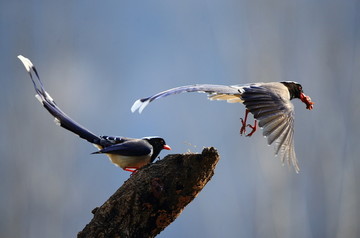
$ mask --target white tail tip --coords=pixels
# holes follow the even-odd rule
[[[43,105],[44,105],[42,97],[38,94],[35,95],[35,96],[38,101]]]
[[[140,112],[141,114],[144,109],[149,103],[149,101],[148,100],[144,102],[143,103],[140,99],[136,101],[131,108],[131,110],[133,113],[137,110],[139,110],[139,114]]]
[[[30,71],[33,66],[32,62],[27,58],[21,55],[16,56],[19,58],[24,65],[27,71],[30,72]]]

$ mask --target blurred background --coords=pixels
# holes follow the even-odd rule
[[[74,237],[92,218],[91,209],[101,205],[128,179],[130,175],[111,164],[105,156],[89,154],[96,150],[92,145],[53,123],[53,119],[35,99],[32,84],[23,66],[16,56],[20,54],[31,59],[38,69],[47,90],[63,110],[75,120],[97,134],[136,137],[161,135],[173,149],[170,153],[201,152],[203,147],[215,146],[222,155],[213,178],[195,200],[187,206],[182,215],[157,237],[360,237],[360,187],[355,183],[360,180],[359,143],[360,99],[358,92],[360,85],[360,2],[356,0],[303,1],[287,0],[234,0],[166,1],[162,0],[54,1],[36,1],[2,0],[0,4],[0,66],[1,70],[0,109],[0,237]],[[273,156],[273,148],[267,145],[260,131],[250,138],[239,135],[240,119],[244,114],[244,105],[208,101],[205,95],[192,93],[173,96],[152,103],[141,115],[129,111],[134,100],[173,87],[197,83],[225,84],[229,85],[263,81],[287,81],[296,81],[302,84],[305,92],[316,103],[313,111],[306,110],[305,105],[298,100],[293,101],[296,110],[295,137],[296,151],[301,170],[299,174]],[[161,158],[169,152],[162,151]]]

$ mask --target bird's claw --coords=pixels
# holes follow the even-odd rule
[[[240,130],[240,134],[242,135],[246,133],[246,121],[245,121],[241,118],[240,118],[242,126],[241,126]]]
[[[253,126],[249,124],[246,125],[252,129],[252,131],[246,135],[246,137],[250,137],[254,134],[257,129],[257,120],[255,120],[254,125],[255,126]]]
[[[246,124],[246,121],[244,119],[240,118],[241,122],[242,125],[240,129],[240,133],[241,135],[245,135],[246,137],[250,137],[254,134],[257,129],[257,120],[255,120],[254,125],[248,124]],[[250,133],[246,134],[246,127],[248,127],[252,129],[252,131]]]

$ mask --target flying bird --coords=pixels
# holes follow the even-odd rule
[[[286,160],[289,164],[291,162],[296,172],[299,173],[299,167],[294,148],[294,107],[290,100],[297,98],[306,104],[306,109],[313,110],[313,103],[309,97],[304,94],[302,86],[295,82],[288,81],[284,82],[253,83],[249,84],[228,86],[224,85],[200,84],[177,87],[158,93],[152,96],[136,100],[130,111],[134,112],[138,110],[140,114],[149,103],[157,99],[171,95],[187,92],[196,92],[207,93],[210,100],[225,100],[230,103],[243,103],[246,108],[244,120],[241,117],[241,125],[240,134],[250,136],[255,132],[258,126],[263,128],[263,134],[267,139],[268,145],[275,144],[275,155],[279,157],[283,164]],[[255,119],[254,125],[247,124],[248,112],[252,113]],[[247,127],[251,129],[250,133],[246,134]]]
[[[92,154],[104,154],[108,156],[111,162],[125,170],[125,171],[134,172],[143,166],[154,161],[159,154],[163,149],[170,150],[172,149],[166,144],[164,139],[159,137],[145,137],[140,139],[112,136],[98,136],[88,130],[76,122],[64,113],[56,104],[52,98],[45,89],[36,69],[30,60],[21,55],[17,56],[24,65],[30,76],[36,92],[36,97],[45,108],[55,119],[56,124],[76,134],[83,139],[85,139],[99,149],[99,150]],[[33,78],[33,73],[37,77]]]

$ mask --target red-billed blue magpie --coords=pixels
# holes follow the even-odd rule
[[[138,109],[140,114],[146,106],[151,102],[157,99],[171,95],[187,92],[198,92],[207,93],[210,100],[225,100],[230,103],[243,103],[246,108],[245,118],[241,119],[242,125],[240,131],[241,135],[246,133],[246,126],[252,129],[250,133],[245,135],[250,136],[257,130],[257,119],[259,122],[259,126],[263,128],[263,134],[267,139],[269,145],[275,142],[275,154],[280,157],[283,164],[285,160],[292,163],[297,173],[299,168],[295,153],[293,140],[294,128],[294,107],[290,100],[297,98],[306,104],[306,108],[310,110],[313,108],[313,103],[310,98],[303,93],[302,86],[295,82],[287,81],[285,82],[253,83],[249,84],[228,86],[220,85],[203,84],[183,86],[174,88],[161,92],[149,97],[137,100],[132,106],[131,111],[134,112]],[[255,125],[246,124],[248,112],[252,113],[255,119]]]
[[[139,139],[122,137],[102,136],[98,136],[88,130],[73,120],[62,111],[56,104],[50,95],[46,91],[36,69],[30,60],[20,55],[18,57],[24,65],[29,74],[34,86],[36,93],[36,97],[50,114],[55,117],[55,122],[62,127],[76,134],[94,145],[100,150],[92,154],[106,154],[109,158],[111,162],[127,171],[133,172],[145,165],[154,161],[159,154],[163,149],[170,150],[171,148],[165,142],[163,138],[157,137],[146,137]],[[34,72],[36,78],[32,77]]]

